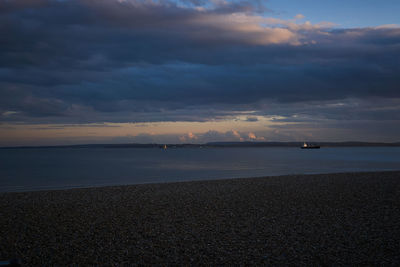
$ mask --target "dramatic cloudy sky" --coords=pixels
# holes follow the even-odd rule
[[[400,18],[400,2],[396,0],[324,0],[272,0],[266,1],[234,0],[0,0],[0,146],[93,143],[157,142],[162,143],[199,143],[211,141],[304,141],[340,141],[349,140],[372,141],[400,141]]]

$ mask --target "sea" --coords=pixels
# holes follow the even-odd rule
[[[199,148],[171,148],[166,150],[157,148],[41,148],[19,149],[0,149],[0,192],[31,191],[106,186],[189,181],[270,176],[293,174],[307,174],[374,171],[400,170],[400,147],[324,147],[320,149],[306,150],[294,147],[212,148]]]

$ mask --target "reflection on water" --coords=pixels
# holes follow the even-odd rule
[[[302,150],[297,148],[191,148],[162,150],[153,148],[126,148],[122,149],[108,148],[88,148],[80,149],[74,148],[54,149],[12,149],[0,150],[0,191],[12,191],[49,189],[126,184],[213,179],[308,173],[322,173],[356,171],[391,170],[400,170],[400,147],[363,147],[361,148],[323,148],[319,150]]]

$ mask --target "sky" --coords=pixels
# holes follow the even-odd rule
[[[396,0],[387,0],[383,1],[375,0],[325,0],[323,1],[307,0],[298,1],[294,0],[270,0],[265,2],[272,12],[281,18],[288,19],[298,14],[304,14],[308,20],[314,23],[322,21],[330,21],[342,28],[369,27],[388,24],[400,24],[400,16],[397,15],[400,10],[400,3]]]
[[[367,0],[361,1],[263,0],[178,0],[0,0],[0,146],[57,145],[100,143],[202,143],[216,141],[366,141],[400,142],[400,2],[391,0],[383,1]]]

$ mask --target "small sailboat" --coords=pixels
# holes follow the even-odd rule
[[[163,149],[166,150],[167,149],[167,145],[165,144],[164,144]]]
[[[301,149],[320,149],[320,146],[309,144],[308,145],[305,141],[301,147]]]

